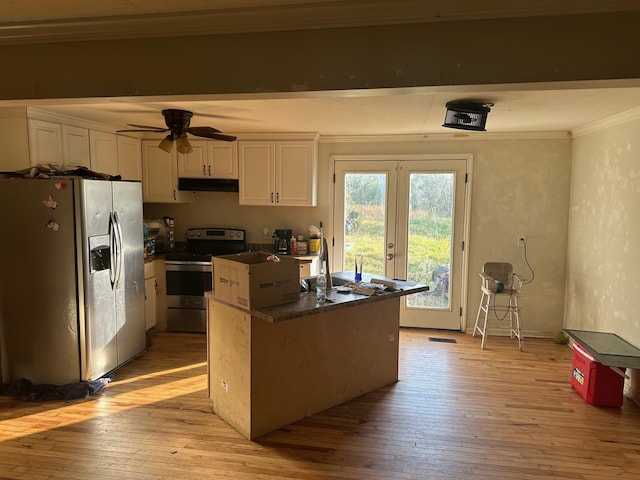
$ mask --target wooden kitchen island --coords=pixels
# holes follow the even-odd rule
[[[329,292],[330,303],[316,304],[315,293],[302,293],[298,302],[249,311],[236,308],[208,294],[208,367],[209,393],[215,413],[249,439],[253,439],[318,412],[398,381],[399,311],[402,296],[427,290],[426,286],[409,282],[398,282],[397,290],[369,297],[361,295]]]

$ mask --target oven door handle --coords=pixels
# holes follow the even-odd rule
[[[209,262],[177,261],[165,261],[165,270],[167,271],[190,272],[188,271],[199,272],[212,272],[212,264]]]

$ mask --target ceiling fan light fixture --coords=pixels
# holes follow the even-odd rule
[[[171,153],[171,152],[173,145],[173,139],[171,135],[167,135],[160,143],[158,147],[167,153]]]
[[[187,135],[182,135],[178,137],[176,142],[177,146],[177,151],[182,154],[188,154],[193,152],[193,149],[189,141],[186,136]]]
[[[488,114],[493,106],[493,103],[488,103],[468,101],[453,101],[446,104],[446,112],[443,127],[475,131],[486,131],[485,127]]]

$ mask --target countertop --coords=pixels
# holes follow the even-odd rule
[[[270,307],[265,307],[255,310],[245,310],[253,316],[260,318],[272,323],[276,323],[301,317],[339,310],[369,303],[382,301],[429,290],[429,286],[410,281],[405,281],[378,276],[374,277],[395,282],[397,288],[393,290],[387,290],[382,293],[370,296],[350,293],[339,293],[335,287],[327,291],[327,301],[320,303],[316,303],[316,292],[301,293],[299,301]],[[353,272],[341,272],[332,274],[332,276],[349,280],[353,278]],[[373,277],[364,273],[363,281],[368,281]],[[211,291],[206,293],[209,298],[215,298]],[[234,309],[240,307],[233,305]],[[221,300],[215,300],[226,303]]]

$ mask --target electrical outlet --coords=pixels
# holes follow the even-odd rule
[[[526,239],[526,235],[522,234],[520,235],[518,235],[516,245],[519,247],[524,247],[525,245]]]

